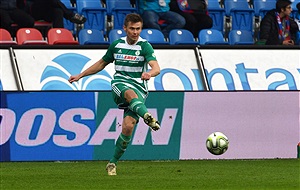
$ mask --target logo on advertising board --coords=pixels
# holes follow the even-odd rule
[[[4,105],[0,110],[1,124],[0,132],[1,134],[0,144],[1,160],[10,161],[71,160],[109,160],[113,154],[115,142],[120,134],[123,117],[123,110],[118,109],[112,99],[111,92],[53,92],[41,92],[19,92],[6,94],[7,104],[7,109]],[[141,120],[136,127],[131,141],[131,145],[123,159],[179,159],[181,129],[184,92],[170,92],[166,93],[158,92],[151,92],[147,100],[148,104],[148,110],[160,121],[162,126],[160,130],[155,132],[151,132],[150,128]],[[174,105],[174,97],[177,101]],[[162,100],[165,104],[160,104]],[[6,155],[1,155],[4,151]],[[140,155],[135,153],[140,151]]]
[[[48,65],[42,73],[40,81],[42,86],[42,90],[98,90],[100,85],[102,90],[110,90],[110,86],[111,76],[104,70],[91,76],[85,77],[78,81],[71,84],[68,81],[70,75],[80,74],[79,73],[86,69],[86,64],[90,59],[82,55],[73,53],[66,53],[59,56],[52,60],[54,63],[54,65]]]
[[[91,134],[93,134],[95,130],[95,93],[90,92],[17,92],[15,93],[10,93],[6,95],[7,103],[7,108],[1,108],[1,126],[0,130],[1,134],[0,145],[2,151],[2,145],[5,145],[5,152],[11,154],[6,157],[11,159],[5,161],[64,160],[92,160],[93,146],[86,146]]]
[[[93,75],[88,76],[84,77],[77,82],[70,84],[68,81],[70,75],[74,75],[79,73],[83,71],[88,68],[88,63],[91,59],[83,55],[75,53],[66,53],[60,55],[53,59],[51,65],[47,65],[44,70],[41,76],[40,80],[41,86],[41,90],[111,90],[110,83],[112,79],[114,71],[106,69],[106,68],[100,72]],[[186,67],[184,71],[179,67],[177,68],[168,66],[169,61],[162,61],[161,66],[161,74],[157,76],[153,79],[153,85],[148,89],[153,90],[166,90],[170,88],[174,90],[204,90],[203,82],[200,76],[199,70],[192,67],[193,66]]]
[[[157,131],[151,131],[149,127],[141,119],[135,127],[134,133],[131,140],[130,145],[127,149],[126,153],[122,156],[122,159],[129,160],[147,160],[164,159],[179,160],[180,145],[183,110],[184,92],[169,92],[165,93],[161,92],[150,92],[146,101],[146,105],[150,113],[160,121],[161,129]],[[92,144],[101,144],[101,146],[95,146],[95,150],[94,159],[106,160],[110,159],[113,154],[114,149],[113,149],[115,142],[120,134],[123,117],[123,110],[110,109],[115,107],[115,103],[111,100],[111,96],[108,96],[108,92],[98,93],[97,122],[98,129],[89,143]]]
[[[234,51],[223,49],[221,50],[201,50],[201,53],[206,74],[207,80],[211,90],[295,90],[299,89],[299,75],[300,71],[299,64],[299,50],[284,51],[280,50],[243,50],[243,49]],[[287,62],[281,60],[289,60]],[[217,54],[219,56],[213,56]]]

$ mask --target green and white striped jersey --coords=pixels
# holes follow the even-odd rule
[[[156,60],[154,53],[153,47],[149,43],[149,42],[144,39],[140,37],[135,45],[129,45],[126,40],[126,37],[122,37],[111,44],[108,49],[106,53],[102,58],[104,61],[109,63],[114,62],[115,68],[114,80],[112,80],[112,84],[123,83],[131,87],[137,88],[147,94],[148,90],[147,81],[140,80],[142,73],[147,71],[148,67],[148,62],[152,60]]]

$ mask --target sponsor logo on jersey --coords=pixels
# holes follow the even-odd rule
[[[123,55],[125,54],[116,54],[114,55],[116,60],[132,61],[144,61],[144,57],[142,56],[125,55]]]

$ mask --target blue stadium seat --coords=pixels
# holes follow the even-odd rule
[[[114,41],[122,37],[126,36],[126,34],[124,30],[122,29],[113,29],[109,31],[108,35],[108,39],[110,43],[110,44]]]
[[[103,32],[103,34],[106,34],[106,30],[107,16],[106,18],[107,11],[105,7],[102,4],[100,0],[76,0],[76,2],[77,12],[87,18],[87,20],[84,24],[84,28],[87,29],[97,29]]]
[[[209,15],[212,19],[213,21],[213,25],[212,29],[216,29],[223,32],[222,33],[226,32],[225,31],[224,22],[225,24],[225,10],[224,8],[220,6],[219,0],[209,0],[208,7],[208,11]]]
[[[149,43],[154,44],[162,44],[160,45],[166,44],[166,45],[170,43],[166,41],[163,34],[160,30],[154,29],[143,29],[140,34],[140,36],[148,41]]]
[[[64,28],[68,29],[69,30],[75,35],[76,33],[76,29],[75,24],[68,20],[64,18],[63,23],[64,21]],[[61,0],[61,1],[68,9],[73,11],[74,13],[77,12],[76,8],[72,6],[71,2],[69,1],[71,0]]]
[[[296,40],[295,44],[298,45],[300,45],[300,31],[298,31],[296,35]]]
[[[292,4],[291,3],[292,11],[292,12],[290,16],[293,18],[295,18],[298,12],[298,10],[296,6],[299,2],[300,4],[300,0],[291,0]]]
[[[230,20],[231,26],[231,30],[248,30],[254,32],[254,19],[255,21],[254,13],[254,9],[250,8],[247,0],[224,0],[225,15],[230,18],[232,19]]]
[[[122,29],[123,27],[125,16],[130,13],[137,13],[137,9],[131,5],[131,4],[130,0],[106,0],[107,15],[111,16],[113,23],[113,28],[116,29]]]
[[[261,20],[269,10],[277,8],[276,7],[276,0],[253,0],[253,7],[255,15],[255,16],[259,18],[259,20]]]
[[[244,30],[246,31],[238,30],[231,30],[229,33],[228,38],[229,44],[232,45],[252,45],[254,44],[254,40],[252,34],[252,32],[250,31]]]
[[[78,34],[78,40],[80,45],[105,45],[109,44],[109,42],[105,40],[103,33],[99,30],[95,29],[81,29]]]
[[[229,45],[229,43],[225,41],[224,37],[221,31],[214,29],[204,29],[200,31],[198,37],[200,46],[201,45]]]
[[[177,45],[181,44],[186,45],[192,44],[190,45],[198,45],[200,44],[196,41],[195,40],[193,35],[189,30],[181,29],[173,29],[175,30],[171,30],[169,34],[169,43],[172,45]]]

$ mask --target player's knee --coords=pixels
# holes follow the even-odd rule
[[[122,129],[122,133],[125,135],[129,136],[132,135],[133,130],[135,125],[136,125],[136,121],[134,120],[125,120],[123,123]]]
[[[135,98],[138,98],[137,94],[131,89],[127,90],[126,90],[124,94],[124,96],[127,102],[130,103],[131,100]]]

